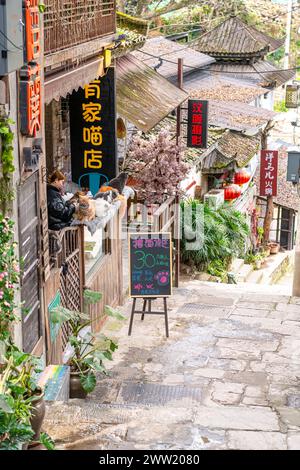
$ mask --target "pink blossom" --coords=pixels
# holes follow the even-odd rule
[[[4,293],[1,289],[0,294],[0,299],[2,299],[4,294]]]

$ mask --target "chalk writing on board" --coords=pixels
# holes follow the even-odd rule
[[[162,296],[167,296],[171,295],[172,281],[172,268],[171,245],[171,234],[167,233],[150,233],[142,234],[140,233],[130,234],[129,246],[130,250],[130,292],[131,296],[149,297]]]

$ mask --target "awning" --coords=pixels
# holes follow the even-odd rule
[[[129,121],[142,131],[147,132],[179,105],[188,98],[188,94],[170,83],[155,71],[130,54],[117,59],[117,79],[116,83],[117,93],[117,110],[120,115]]]
[[[69,93],[71,94],[73,90],[77,90],[81,87],[83,87],[98,77],[103,75],[103,57],[96,58],[97,59],[87,63],[73,70],[60,72],[52,76],[46,77],[44,86],[45,90],[45,102],[46,104],[50,103],[53,99],[57,101],[62,97],[66,97]]]

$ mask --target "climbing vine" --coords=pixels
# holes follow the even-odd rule
[[[15,255],[16,242],[14,242],[13,221],[6,217],[0,214],[0,342],[10,337],[10,326],[16,319],[16,314],[15,316],[17,306],[15,302],[15,291],[19,281],[19,262]]]
[[[5,214],[7,210],[9,202],[11,202],[14,198],[14,192],[12,188],[12,175],[15,169],[14,164],[13,146],[12,144],[14,136],[12,130],[11,132],[10,124],[13,124],[13,121],[7,118],[1,118],[0,121],[0,208],[2,213]]]

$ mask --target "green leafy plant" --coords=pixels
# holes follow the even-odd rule
[[[263,261],[265,257],[264,253],[254,253],[251,251],[245,255],[244,260],[246,264],[250,264],[253,265],[254,269],[259,269],[262,261]]]
[[[187,264],[194,265],[201,270],[206,270],[211,262],[218,260],[222,262],[225,269],[231,260],[244,254],[247,245],[249,234],[249,229],[244,215],[232,208],[223,206],[216,211],[205,204],[202,204],[195,200],[189,200],[181,204],[181,208],[183,235],[181,242],[181,257],[183,262]],[[191,250],[188,246],[191,239],[191,234],[197,237],[199,248]],[[188,210],[188,217],[185,216],[185,210]],[[216,265],[213,265],[214,270]]]
[[[40,13],[44,13],[46,8],[45,4],[43,3],[45,2],[39,2],[38,7]]]
[[[257,227],[258,243],[259,244],[263,243],[262,242],[264,231],[263,227]]]
[[[207,273],[212,274],[210,275],[216,276],[220,278],[221,282],[225,282],[227,279],[227,263],[223,260],[217,259],[208,263],[207,269]]]
[[[13,121],[7,118],[0,118],[0,139],[1,143],[0,166],[0,206],[4,215],[6,212],[9,204],[14,198],[14,192],[12,186],[12,175],[15,170],[14,163],[13,146],[12,144],[14,136],[13,132],[11,130],[10,125],[13,124]]]
[[[105,360],[112,360],[112,355],[118,346],[114,341],[103,334],[99,333],[93,333],[91,330],[92,323],[98,319],[91,319],[89,314],[70,310],[60,306],[51,310],[51,322],[61,324],[68,322],[71,334],[69,340],[71,350],[71,354],[67,362],[71,366],[71,371],[79,373],[81,385],[88,394],[93,391],[96,385],[96,373],[108,374],[105,366]],[[87,290],[84,296],[86,304],[95,303],[99,301],[103,296],[99,293]],[[124,321],[124,317],[116,310],[109,306],[106,306],[104,311],[106,315]]]
[[[15,250],[16,244],[14,241],[14,234],[13,230],[14,224],[12,220],[0,214],[0,313],[0,341],[4,341],[10,337],[10,326],[16,319],[16,311],[17,305],[15,299],[15,293],[17,289],[20,277],[18,260],[15,255]]]
[[[40,443],[48,450],[55,450],[55,444],[51,437],[46,433],[44,432],[43,431],[40,435]]]
[[[281,100],[283,101],[276,102],[274,105],[274,111],[277,112],[287,112],[288,110],[285,105],[285,100]]]
[[[7,347],[5,357],[5,364],[2,365],[0,376],[0,449],[21,450],[23,444],[30,442],[34,435],[34,432],[31,426],[31,420],[35,405],[35,400],[42,395],[43,391],[37,384],[38,375],[41,370],[39,363],[39,359],[18,349],[11,341],[7,341]],[[48,451],[54,449],[54,443],[47,433],[41,433],[39,442],[45,446]]]

